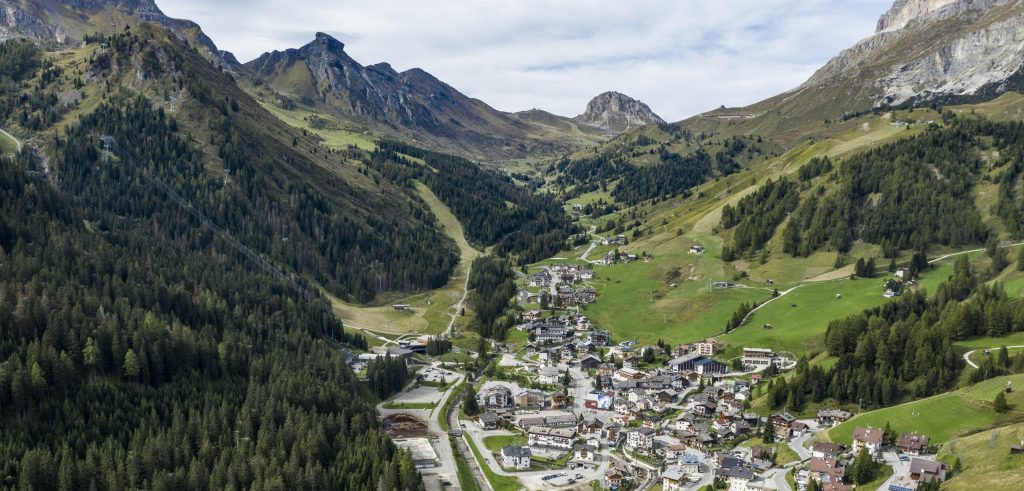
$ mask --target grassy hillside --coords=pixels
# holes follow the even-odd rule
[[[1010,422],[1024,420],[1024,391],[1018,389],[1024,386],[1024,373],[995,378],[958,390],[920,400],[857,415],[850,420],[828,431],[828,438],[832,441],[849,444],[854,430],[857,426],[882,428],[888,423],[895,433],[916,432],[930,436],[935,444],[946,442],[953,437],[976,432]],[[992,409],[992,401],[997,393],[1004,389],[1009,381],[1017,389],[1006,397],[1012,410],[1003,414],[997,414]]]
[[[1024,454],[1011,455],[1009,451],[1010,445],[1020,445],[1024,438],[1024,424],[1014,424],[998,428],[992,431],[984,431],[948,442],[939,452],[939,458],[951,464],[957,457],[961,460],[962,471],[959,475],[946,481],[941,488],[954,491],[982,489],[996,491],[1014,491],[1024,488]]]

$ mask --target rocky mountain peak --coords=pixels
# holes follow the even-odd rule
[[[311,44],[315,44],[323,47],[329,51],[334,52],[344,52],[345,44],[330,35],[322,32],[316,32],[315,39]]]
[[[610,91],[597,96],[589,102],[586,111],[582,114],[573,118],[579,123],[596,128],[606,133],[617,135],[648,124],[657,123],[664,123],[665,121],[652,111],[648,105],[640,101],[618,92]]]
[[[876,33],[887,32],[901,29],[914,20],[939,11],[948,6],[959,3],[964,8],[979,7],[975,4],[996,4],[1003,3],[1007,0],[895,0],[893,5],[878,21]]]

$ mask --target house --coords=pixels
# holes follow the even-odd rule
[[[484,407],[492,409],[503,409],[512,407],[514,403],[511,388],[505,385],[494,385],[481,392],[478,397],[479,403]]]
[[[771,365],[774,354],[772,350],[760,348],[744,348],[741,360],[744,366],[756,369],[759,368],[765,368]]]
[[[689,254],[699,255],[703,255],[705,253],[705,249],[703,246],[699,245],[694,245],[689,248]]]
[[[700,469],[700,460],[698,456],[693,454],[685,453],[679,457],[679,464],[684,474],[692,478],[699,478],[701,474]]]
[[[809,471],[809,478],[814,480],[823,485],[832,484],[841,484],[846,476],[847,469],[842,462],[835,459],[829,459],[812,457],[808,465]]]
[[[556,393],[551,396],[550,401],[550,405],[552,409],[560,410],[566,408],[568,405],[568,398],[564,394],[560,393]]]
[[[917,458],[912,458],[909,468],[909,475],[912,480],[924,482],[928,482],[936,479],[940,482],[944,482],[948,468],[945,463],[932,460]]]
[[[561,371],[556,367],[546,367],[538,372],[538,382],[542,384],[553,385],[558,385],[561,381]]]
[[[524,389],[514,395],[514,403],[517,408],[542,408],[546,406],[547,402],[547,394],[541,391],[533,389]]]
[[[502,448],[501,451],[502,464],[505,468],[519,470],[530,470],[532,454],[530,448],[510,445]]]
[[[574,460],[584,462],[592,462],[596,460],[596,454],[597,448],[584,443],[577,443],[573,448],[574,455],[573,456]]]
[[[896,447],[903,452],[908,454],[917,456],[928,452],[930,440],[928,436],[922,435],[915,433],[902,433],[896,443]]]
[[[827,409],[825,410],[819,410],[816,419],[819,425],[825,425],[834,426],[848,420],[852,417],[851,413],[846,411],[835,409]]]
[[[808,425],[801,421],[794,421],[791,426],[792,432],[792,437],[798,438],[804,435],[808,430]]]
[[[666,491],[672,491],[682,489],[687,484],[687,476],[679,466],[669,466],[662,474],[662,489]]]
[[[622,472],[613,466],[605,472],[603,485],[607,488],[613,490],[617,490],[621,488],[623,482],[624,476]]]
[[[653,444],[654,430],[650,428],[642,427],[630,431],[627,435],[627,446],[634,449],[648,450],[652,448]]]
[[[840,454],[842,453],[843,447],[838,444],[831,442],[816,442],[812,448],[812,457],[824,459],[837,459]]]
[[[576,432],[575,428],[551,428],[539,426],[531,426],[528,431],[528,444],[532,447],[534,446],[566,450],[572,449],[576,439]]]
[[[785,413],[775,413],[771,415],[770,420],[775,432],[775,436],[786,440],[790,439],[793,433],[793,425],[796,420],[791,414],[783,412]]]
[[[876,457],[881,454],[881,449],[884,436],[884,431],[880,429],[857,427],[853,433],[853,450],[855,454],[862,448],[866,447],[869,454]]]
[[[579,364],[582,369],[587,370],[596,370],[602,363],[600,359],[595,356],[591,355],[587,355],[580,360]]]
[[[749,483],[754,479],[754,471],[748,467],[721,467],[715,471],[716,477],[724,478],[729,485],[728,489],[731,491],[747,491]]]
[[[477,423],[485,430],[492,430],[497,429],[500,418],[494,413],[490,412],[485,412],[476,418]]]
[[[704,341],[696,344],[696,353],[702,356],[711,357],[718,353],[718,342],[713,338],[709,338]]]

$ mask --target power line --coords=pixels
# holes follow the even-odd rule
[[[315,297],[307,289],[294,280],[291,276],[284,273],[267,260],[237,240],[228,232],[209,219],[200,211],[158,177],[149,172],[147,168],[138,164],[128,151],[123,150],[124,157],[134,166],[142,168],[142,175],[148,180],[159,188],[215,234],[274,278],[285,283],[305,298],[311,298]],[[117,140],[107,135],[101,137],[105,150],[110,151],[117,146]]]

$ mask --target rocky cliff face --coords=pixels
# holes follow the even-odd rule
[[[152,0],[0,0],[0,41],[15,38],[25,38],[60,44],[80,42],[84,36],[98,32],[108,34],[122,29],[126,26],[146,22],[152,22],[169,29],[179,37],[204,48],[206,54],[228,68],[238,68],[238,63],[230,53],[218,50],[212,40],[204,34],[198,25],[190,21],[174,19],[166,16]]]
[[[956,3],[959,0],[896,0],[893,6],[878,21],[876,32],[881,32],[900,29],[907,25],[910,21],[925,15],[936,11],[950,4]]]
[[[878,25],[879,32],[840,54],[811,77],[800,89],[820,89],[857,84],[849,89],[869,100],[872,106],[900,105],[912,101],[925,101],[960,96],[970,96],[999,85],[1009,79],[1024,67],[1024,0],[897,0],[892,9],[880,18]]]
[[[649,106],[644,103],[618,92],[607,92],[599,95],[590,101],[585,112],[574,119],[581,124],[595,128],[607,134],[618,135],[648,124],[657,123],[664,123],[664,120],[652,111]]]
[[[244,66],[256,77],[268,83],[278,92],[308,105],[322,108],[346,119],[390,135],[411,138],[421,145],[487,160],[520,157],[529,154],[552,154],[565,150],[566,146],[538,136],[534,125],[496,110],[481,101],[470,98],[418,67],[399,73],[386,63],[363,66],[346,54],[343,43],[324,33],[318,33],[314,41],[300,48],[267,53]]]

